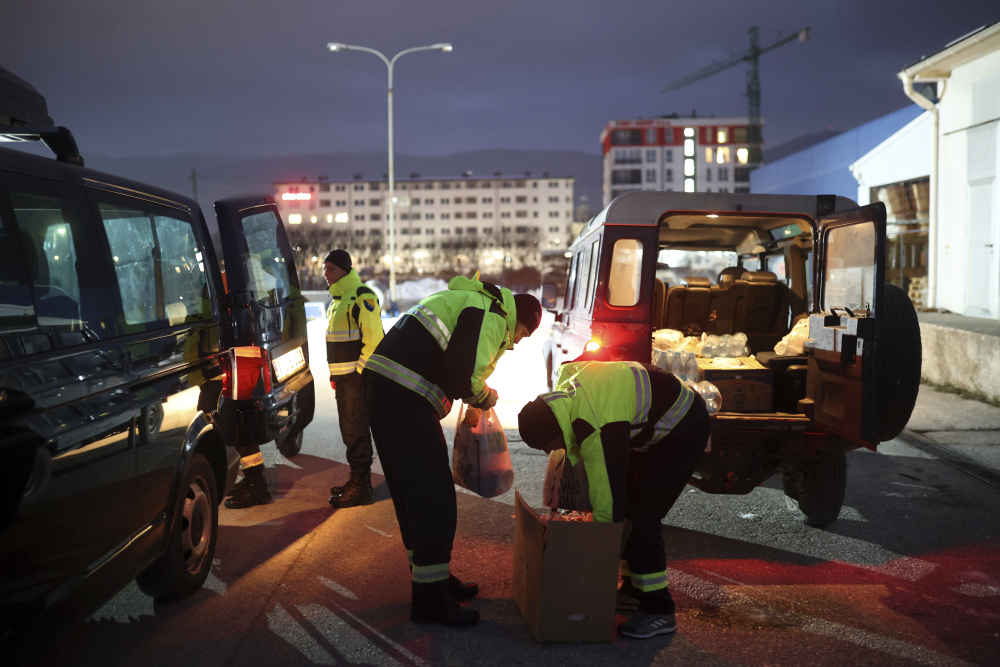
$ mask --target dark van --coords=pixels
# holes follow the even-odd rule
[[[43,140],[57,156],[55,160],[0,148],[0,462],[0,654],[16,663],[60,629],[84,618],[134,578],[144,592],[160,598],[182,598],[196,591],[208,576],[216,544],[219,502],[237,477],[236,445],[276,441],[293,454],[314,411],[313,379],[309,371],[305,313],[292,255],[275,202],[263,194],[229,199],[215,205],[228,273],[222,272],[201,210],[193,200],[154,187],[86,169],[69,130],[53,126],[42,97],[27,84],[0,69],[0,140]],[[237,373],[257,373],[244,391]]]
[[[557,313],[553,337],[545,352],[550,384],[561,363],[579,358],[651,362],[652,332],[668,328],[690,335],[746,334],[750,351],[773,377],[773,405],[769,411],[721,412],[713,415],[711,440],[690,483],[706,493],[748,494],[772,475],[781,473],[788,508],[811,526],[833,523],[841,510],[846,484],[846,452],[859,447],[872,449],[898,435],[909,419],[919,386],[921,357],[920,333],[914,307],[900,288],[885,284],[886,213],[883,203],[862,207],[843,197],[637,191],[618,197],[586,225],[569,249],[571,257],[564,298],[558,303],[554,284],[543,287],[543,305]],[[774,346],[802,319],[809,319],[804,355],[776,355]]]

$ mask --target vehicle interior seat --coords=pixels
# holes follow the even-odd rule
[[[711,284],[708,278],[691,276],[685,279],[687,284],[671,287],[666,291],[665,316],[664,327],[681,331],[686,335],[698,335],[708,330],[710,323]]]
[[[747,283],[739,279],[744,271],[741,267],[729,267],[720,274],[720,281],[718,285],[711,288],[710,321],[708,333],[717,335],[732,334],[738,331],[734,329],[737,311],[742,300],[745,295]]]
[[[779,281],[772,271],[745,272],[741,280],[746,283],[745,293],[738,305],[734,325],[734,331],[745,333],[752,353],[769,350],[788,332],[789,310],[789,298],[787,285]]]
[[[651,323],[653,331],[664,328],[664,313],[666,297],[666,287],[664,282],[658,278],[654,279],[652,302],[652,314]]]
[[[36,309],[36,316],[54,318],[76,322],[80,321],[80,311],[79,304],[61,289],[57,287],[45,284],[48,280],[47,261],[39,252],[37,242],[28,232],[21,230],[20,234],[23,255],[27,270]],[[43,265],[45,269],[45,276],[42,271]]]

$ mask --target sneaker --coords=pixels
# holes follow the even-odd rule
[[[631,638],[645,639],[662,634],[669,634],[676,631],[676,624],[674,614],[651,614],[646,612],[638,611],[626,622],[618,625],[618,632]]]
[[[637,611],[639,607],[638,591],[632,586],[628,584],[624,584],[617,590],[616,603],[616,610],[621,611]]]

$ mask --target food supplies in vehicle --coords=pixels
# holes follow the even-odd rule
[[[772,410],[773,380],[773,372],[762,365],[753,357],[741,358],[707,358],[698,359],[699,371],[699,379],[715,385],[722,397],[721,412],[767,412]]]
[[[463,418],[463,414],[477,409],[466,407],[459,415],[454,442],[452,468],[455,483],[485,498],[493,498],[509,491],[513,486],[514,474],[506,437],[501,424],[494,410],[480,411],[478,419]]]
[[[809,336],[809,318],[804,318],[795,323],[791,331],[780,340],[774,347],[774,352],[780,356],[797,356],[804,355],[804,344]]]
[[[657,350],[665,352],[669,351],[690,352],[700,355],[704,337],[704,334],[697,336],[686,336],[680,331],[669,329],[662,329],[653,332],[653,345],[654,357]]]
[[[615,634],[615,607],[619,570],[623,524],[587,521],[549,520],[547,528],[540,517],[515,490],[515,541],[511,583],[511,594],[536,640],[540,642],[612,642]]]

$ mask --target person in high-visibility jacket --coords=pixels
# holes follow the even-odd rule
[[[519,413],[519,432],[527,446],[549,452],[565,447],[568,462],[575,466],[582,460],[587,479],[594,520],[605,522],[629,520],[632,525],[624,550],[621,571],[624,582],[618,593],[618,609],[639,609],[618,631],[627,636],[644,638],[676,631],[674,602],[669,592],[661,523],[693,473],[710,435],[710,420],[703,398],[668,372],[653,365],[632,362],[579,361],[562,365],[553,389],[528,403]]]
[[[454,399],[484,410],[496,404],[499,395],[486,383],[501,355],[538,327],[542,310],[537,298],[479,281],[478,272],[474,278],[454,277],[448,284],[449,289],[429,296],[408,311],[385,336],[363,370],[367,403],[372,420],[372,431],[411,566],[412,582],[411,622],[438,623],[456,628],[477,623],[479,611],[459,606],[458,601],[474,598],[479,586],[463,583],[450,573],[449,567],[457,520],[457,503],[446,441],[439,421],[450,412]]]
[[[371,505],[374,501],[370,477],[373,455],[369,418],[364,397],[364,387],[361,374],[368,360],[383,337],[380,306],[375,292],[363,284],[353,267],[350,255],[342,249],[335,249],[324,258],[324,273],[333,300],[329,308],[326,344],[331,387],[335,390],[341,434],[346,448],[346,457],[350,467],[350,477],[346,485],[331,487],[330,505],[337,508]]]

